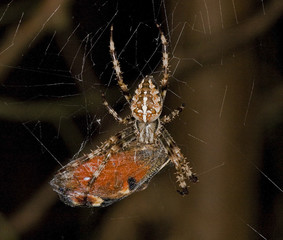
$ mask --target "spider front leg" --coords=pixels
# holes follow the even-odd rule
[[[168,46],[168,42],[163,32],[160,27],[160,25],[156,24],[156,25],[158,28],[159,29],[162,46],[162,63],[163,73],[163,77],[161,81],[161,94],[163,99],[165,99],[168,87],[169,71],[169,55],[167,51]]]
[[[107,108],[108,112],[112,115],[117,122],[124,124],[127,124],[125,125],[132,123],[132,117],[130,115],[124,118],[119,117],[118,113],[110,106],[109,105],[105,97],[104,93],[101,93],[101,95],[103,99],[103,105]]]
[[[165,128],[163,128],[159,131],[161,132],[160,137],[161,141],[166,149],[168,154],[169,159],[173,162],[174,166],[175,164],[177,182],[178,182],[181,189],[177,191],[182,195],[188,194],[188,187],[186,181],[188,178],[191,182],[196,183],[199,179],[194,175],[189,166],[189,164],[186,159],[181,152],[180,148],[177,145],[169,133]]]
[[[129,90],[126,84],[124,83],[122,74],[119,62],[117,58],[117,55],[115,51],[115,47],[113,39],[113,25],[111,25],[110,34],[110,44],[109,49],[110,47],[110,53],[112,60],[113,66],[116,76],[118,83],[124,96],[128,103],[130,103],[132,98],[130,94],[129,95]]]

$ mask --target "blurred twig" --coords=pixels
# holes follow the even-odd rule
[[[0,46],[0,80],[1,82],[5,81],[6,77],[11,69],[19,60],[24,52],[28,51],[31,45],[40,40],[41,37],[45,35],[44,33],[47,31],[56,29],[57,31],[65,27],[69,23],[69,19],[72,19],[68,15],[69,11],[69,7],[72,1],[73,0],[44,0],[39,4],[38,8],[34,9],[34,12],[31,16],[31,18],[25,21],[24,12],[16,21],[17,23],[13,29],[12,27],[3,39]]]
[[[15,240],[19,239],[19,237],[17,233],[16,234],[13,228],[10,223],[10,221],[8,221],[4,215],[0,213],[0,234],[1,240]]]
[[[84,97],[73,97],[67,101],[48,101],[26,102],[25,103],[21,102],[20,103],[14,99],[10,98],[0,97],[0,118],[5,120],[21,122],[27,122],[32,121],[36,122],[39,121],[51,123],[56,129],[60,129],[59,134],[63,139],[70,149],[74,149],[73,141],[68,141],[68,139],[84,140],[78,128],[70,117],[76,111],[78,111],[79,106],[84,106]],[[89,105],[88,111],[92,114],[97,113],[97,108],[93,105]],[[89,94],[88,99],[91,99],[95,102],[99,102],[97,95]],[[69,120],[67,126],[61,124],[61,120],[64,116]],[[66,107],[67,104],[70,107]]]
[[[22,208],[17,211],[9,217],[9,222],[10,224],[19,235],[28,231],[29,230],[38,223],[39,223],[43,215],[45,215],[51,204],[55,202],[57,196],[55,192],[54,193],[48,183],[42,185],[40,189],[33,195],[31,199],[24,204]]]
[[[263,34],[274,25],[283,14],[283,1],[279,0],[270,1],[266,8],[266,15],[263,14],[262,11],[258,11],[255,15],[251,17],[246,21],[242,23],[231,29],[226,30],[212,35],[209,40],[205,40],[199,43],[195,46],[190,46],[190,50],[186,51],[190,53],[190,59],[194,59],[201,64],[204,64],[210,62],[219,56],[219,49],[221,49],[223,55],[227,55],[231,50],[241,46],[249,42],[254,40],[258,37]],[[177,70],[182,73],[182,68],[184,68],[183,71],[188,71],[188,68],[194,68],[196,65],[194,61],[186,61],[186,64],[182,66]]]

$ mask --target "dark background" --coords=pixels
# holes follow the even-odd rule
[[[205,2],[195,1],[67,1],[44,0],[40,1],[2,1],[0,7],[0,82],[0,135],[1,139],[0,152],[0,239],[280,239],[282,232],[283,88],[282,81],[282,18],[283,4],[279,1],[249,1],[237,0],[233,2],[209,1]],[[169,112],[184,102],[187,106],[180,118],[169,124],[168,129],[191,163],[201,182],[191,187],[189,196],[182,197],[176,193],[177,186],[173,167],[167,167],[152,180],[147,190],[135,194],[109,207],[98,209],[71,208],[60,202],[48,183],[57,170],[71,159],[85,153],[121,129],[103,107],[100,96],[100,90],[106,91],[107,100],[123,116],[128,108],[118,89],[114,78],[108,49],[110,25],[114,23],[114,39],[125,81],[133,90],[140,79],[147,74],[153,73],[156,78],[160,78],[161,47],[155,22],[160,23],[170,43],[171,71],[170,88],[163,112]]]

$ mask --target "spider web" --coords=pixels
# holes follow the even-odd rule
[[[280,158],[282,159],[282,53],[280,29],[283,4],[278,1],[205,0],[177,1],[152,0],[148,1],[72,1],[65,0],[18,1],[1,1],[0,14],[1,138],[1,199],[0,234],[7,239],[63,239],[279,239],[282,227],[281,215],[282,185]],[[116,82],[109,53],[109,42],[110,26],[114,26],[114,40],[124,79],[132,92],[143,77],[151,74],[158,83],[162,76],[161,61],[161,44],[156,23],[160,24],[170,44],[170,68],[171,74],[168,93],[164,105],[164,114],[168,114],[182,103],[187,105],[180,117],[166,127],[189,160],[201,182],[190,187],[190,196],[182,197],[175,193],[176,188],[174,168],[166,168],[152,180],[147,189],[109,207],[95,210],[65,207],[48,184],[55,172],[62,166],[92,149],[124,127],[116,123],[103,106],[99,91],[104,92],[111,106],[122,116],[129,114],[128,105],[120,92]]]

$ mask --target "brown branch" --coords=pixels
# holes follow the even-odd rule
[[[68,118],[76,111],[79,115],[78,106],[85,106],[85,99],[92,103],[97,103],[88,105],[88,113],[94,116],[98,114],[102,114],[105,110],[104,108],[96,108],[101,102],[100,95],[92,93],[94,91],[89,91],[87,95],[76,97],[72,97],[63,100],[49,101],[25,102],[20,102],[14,99],[10,98],[0,97],[0,119],[5,119],[5,120],[21,122],[34,121],[39,121],[48,122],[54,125],[56,129],[60,129],[60,134],[64,141],[68,146],[69,149],[74,149],[73,142],[68,140],[73,139],[77,139],[77,141],[83,141],[83,138],[78,128],[74,122],[70,118],[67,123],[63,124],[60,123],[60,119],[65,116]],[[81,114],[85,114],[82,108]]]
[[[67,12],[69,12],[67,7],[73,0],[45,0],[34,10],[34,14],[32,14],[30,19],[24,22],[24,14],[19,18],[15,28],[10,30],[7,34],[2,41],[0,48],[0,78],[2,82],[5,80],[9,72],[13,67],[19,60],[23,53],[29,50],[29,47],[37,42],[40,38],[44,36],[44,32],[54,29],[58,30],[64,28],[65,25],[69,23]]]
[[[202,64],[207,63],[212,61],[219,56],[219,49],[221,49],[223,54],[224,55],[228,54],[231,50],[241,46],[250,42],[254,40],[258,37],[263,34],[275,24],[282,15],[283,11],[283,1],[279,0],[272,0],[266,8],[266,16],[260,10],[252,17],[251,17],[246,21],[232,29],[229,29],[221,33],[218,33],[211,36],[210,40],[206,40],[191,48],[186,50],[190,54],[190,58],[194,59]],[[191,61],[186,63],[186,65],[182,66],[184,72],[195,67],[195,62]]]
[[[57,198],[57,196],[55,192],[53,192],[49,184],[45,182],[41,187],[32,197],[32,198],[27,201],[22,208],[17,211],[8,218],[10,224],[19,235],[29,230],[39,223],[42,217],[47,211],[50,207],[50,206],[56,202]]]

